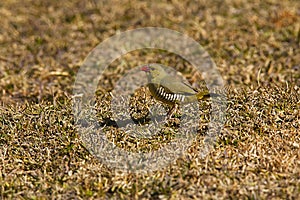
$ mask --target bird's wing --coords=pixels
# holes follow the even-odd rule
[[[170,76],[166,76],[161,80],[160,84],[166,88],[168,90],[170,90],[170,92],[177,94],[192,95],[194,95],[198,92],[188,84],[183,82],[180,80],[176,79],[176,77]]]

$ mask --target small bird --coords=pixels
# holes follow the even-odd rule
[[[178,103],[189,103],[194,101],[207,99],[212,96],[219,95],[215,94],[211,94],[206,91],[200,92],[187,83],[181,81],[176,79],[176,77],[169,75],[164,69],[162,65],[156,64],[150,64],[142,67],[141,70],[146,72],[148,80],[148,87],[153,97],[161,102],[166,103],[173,106],[169,112],[168,111],[168,116],[171,117],[178,106]]]

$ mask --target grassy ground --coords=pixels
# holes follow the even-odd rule
[[[300,1],[285,1],[273,0],[261,1],[251,0],[182,2],[178,1],[98,1],[94,0],[86,1],[28,1],[7,0],[0,3],[0,133],[0,199],[40,199],[47,198],[64,199],[68,198],[181,199],[300,199],[300,59]],[[211,55],[228,87],[227,120],[214,148],[206,158],[195,157],[197,146],[191,147],[187,155],[177,160],[167,168],[150,174],[119,173],[102,164],[87,151],[81,141],[74,126],[71,97],[73,84],[78,70],[85,57],[98,43],[118,32],[147,26],[155,26],[168,28],[185,33],[200,43]],[[122,73],[128,69],[146,61],[158,61],[162,59],[171,66],[181,62],[174,56],[160,56],[160,52],[132,52],[120,60],[113,63],[114,67],[103,77],[104,81],[99,86],[99,103],[106,103],[100,99],[109,92]],[[99,121],[103,118],[104,106],[98,108]],[[192,78],[186,73],[186,79]]]

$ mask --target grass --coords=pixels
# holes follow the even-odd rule
[[[0,3],[1,29],[0,34],[0,199],[44,199],[48,198],[63,199],[70,198],[113,199],[296,199],[300,197],[300,139],[299,135],[300,121],[300,9],[299,1],[245,1],[241,0],[227,1],[167,2],[119,1],[30,1],[7,0]],[[213,150],[204,158],[199,158],[199,147],[205,134],[207,120],[203,114],[199,121],[199,136],[184,155],[162,170],[147,174],[123,173],[109,168],[89,153],[78,134],[72,110],[72,92],[76,74],[88,53],[100,42],[120,31],[130,30],[148,26],[164,27],[182,32],[197,40],[211,55],[227,85],[227,98],[226,121]],[[97,91],[97,119],[101,122],[105,119],[111,119],[108,106],[109,93],[122,74],[134,67],[147,62],[158,62],[175,67],[193,84],[195,80],[188,69],[188,64],[179,57],[166,52],[149,50],[132,52],[113,62],[110,67],[103,75]],[[148,151],[172,140],[177,121],[167,124],[166,131],[151,139],[152,146],[145,140],[138,144],[135,139],[116,131],[109,133],[109,138],[121,147],[127,148],[125,142],[132,142],[137,145],[129,148],[133,151],[139,149]],[[131,107],[139,119],[139,113],[146,114],[145,103],[136,104],[142,107]],[[147,96],[147,105],[160,105],[155,101]],[[138,91],[133,102],[144,101]],[[209,110],[209,102],[202,105]]]

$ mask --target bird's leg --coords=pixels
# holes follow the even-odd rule
[[[176,112],[178,108],[178,104],[176,103],[175,103],[172,108],[171,108],[167,114],[167,119],[173,118],[172,117],[172,115]]]

